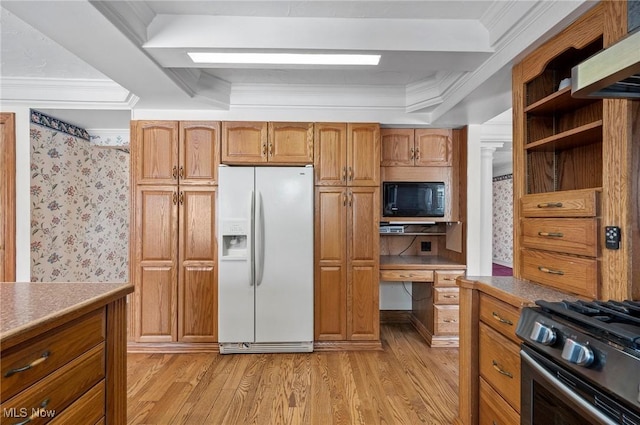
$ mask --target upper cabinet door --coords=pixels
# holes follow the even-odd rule
[[[448,129],[415,129],[415,165],[420,166],[452,166],[452,131]]]
[[[267,162],[267,134],[268,126],[267,122],[222,122],[222,163],[233,164],[257,164]]]
[[[180,160],[178,174],[179,174],[180,184],[184,184],[188,185],[192,184],[217,185],[217,171],[220,153],[220,122],[186,122],[180,122]]]
[[[314,163],[315,185],[320,186],[337,186],[346,185],[347,173],[347,150],[346,146],[347,134],[347,125],[338,123],[315,123],[314,142]]]
[[[396,129],[388,128],[380,130],[382,154],[381,166],[413,166],[415,154],[414,141],[414,129]]]
[[[131,130],[132,138],[131,142],[132,148],[132,168],[135,174],[135,184],[175,184],[178,180],[178,131],[179,125],[177,121],[133,121]]]
[[[313,163],[313,147],[314,135],[313,130],[314,126],[313,123],[300,123],[270,122],[268,134],[268,161],[273,163],[305,165]]]
[[[380,131],[379,124],[366,123],[368,124],[347,124],[347,156],[348,160],[347,169],[347,182],[349,186],[378,186],[380,182]]]

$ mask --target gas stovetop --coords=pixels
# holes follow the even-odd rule
[[[523,308],[515,333],[523,340],[525,345],[532,348],[541,355],[623,402],[640,416],[640,302],[594,301],[566,301],[558,302],[536,301],[536,307]]]
[[[582,301],[566,301],[558,302],[536,301],[537,305],[552,316],[600,340],[612,342],[624,346],[632,354],[640,356],[640,302],[634,301],[594,301],[590,302]]]

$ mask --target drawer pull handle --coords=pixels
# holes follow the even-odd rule
[[[453,299],[457,298],[457,295],[443,295],[443,298],[449,299]]]
[[[33,408],[32,411],[33,411],[31,415],[23,421],[19,422],[20,423],[15,423],[15,425],[25,425],[29,423],[35,419],[41,417],[42,413],[41,415],[40,409],[44,409],[49,403],[49,399],[45,399],[39,406],[39,408]]]
[[[444,277],[443,280],[446,281],[455,281],[456,279],[456,277]]]
[[[513,322],[507,319],[502,318],[498,313],[494,312],[492,312],[492,314],[493,318],[501,323],[503,323],[509,325],[509,326],[513,326]]]
[[[492,364],[493,368],[499,372],[499,373],[512,379],[513,377],[512,373],[509,372],[504,370],[495,360],[492,360]]]
[[[554,237],[561,238],[564,236],[563,233],[557,232],[541,232],[541,231],[537,233],[539,236],[550,237]]]
[[[546,267],[540,266],[538,266],[538,270],[542,272],[557,275],[564,275],[564,272],[561,270],[556,270],[550,269]]]
[[[49,357],[50,353],[49,351],[44,351],[40,357],[28,364],[22,367],[18,368],[12,369],[6,372],[4,376],[6,378],[18,373],[28,370],[44,362]]]
[[[563,203],[559,202],[550,202],[546,203],[541,203],[536,206],[539,208],[561,208],[563,205]]]
[[[455,319],[443,319],[443,322],[446,323],[457,323],[457,320]]]

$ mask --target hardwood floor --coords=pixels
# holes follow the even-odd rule
[[[128,354],[128,424],[254,424],[258,425],[295,424],[367,424],[430,424],[439,425],[452,424],[458,408],[458,349],[430,348],[409,324],[382,324],[381,329],[383,351],[356,352],[316,352],[308,354],[250,354],[234,355],[202,354]]]

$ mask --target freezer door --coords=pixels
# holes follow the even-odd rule
[[[218,342],[254,342],[254,300],[255,278],[253,270],[253,219],[254,167],[219,167],[219,175],[217,227],[219,271],[218,280]]]
[[[256,342],[296,342],[313,340],[313,178],[313,167],[256,167],[256,240],[255,244],[256,276]]]

